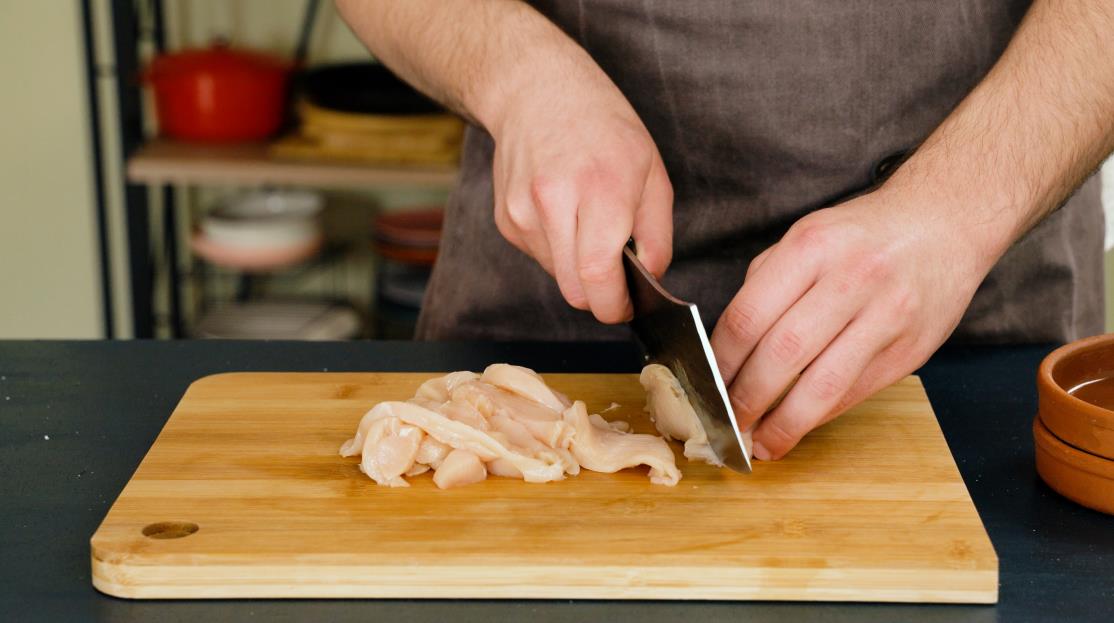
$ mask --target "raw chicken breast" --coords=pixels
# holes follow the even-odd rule
[[[644,367],[640,375],[640,382],[647,394],[646,408],[659,433],[667,440],[676,439],[684,442],[684,456],[691,460],[698,460],[722,467],[723,463],[709,445],[705,431],[679,382],[667,367],[657,364],[651,364]]]
[[[582,467],[607,473],[647,464],[651,483],[673,485],[681,478],[672,449],[661,436],[630,433],[630,424],[622,421],[609,422],[599,414],[589,414],[583,401],[570,402],[568,398],[552,389],[531,369],[505,364],[493,364],[481,374],[457,372],[424,382],[411,400],[380,403],[363,416],[354,437],[343,444],[339,452],[344,456],[361,455],[361,469],[380,486],[409,486],[405,478],[432,471],[434,484],[443,489],[483,481],[489,474],[540,483],[577,475]]]
[[[559,413],[571,405],[567,398],[548,387],[540,377],[534,371],[524,367],[507,364],[494,364],[487,367],[481,377],[482,381],[534,401]]]
[[[371,431],[376,421],[388,418],[397,418],[405,423],[422,429],[426,434],[440,442],[455,449],[465,449],[477,455],[481,460],[490,461],[499,458],[505,459],[522,473],[524,479],[530,482],[545,482],[562,479],[564,474],[564,466],[558,461],[549,462],[529,457],[512,451],[486,433],[460,422],[452,420],[439,413],[421,406],[405,402],[384,402],[377,405],[362,418],[359,430]]]
[[[489,419],[501,413],[519,422],[539,441],[553,447],[562,447],[567,445],[571,431],[562,419],[561,412],[565,409],[554,410],[544,405],[483,382],[475,382],[459,386],[453,393],[453,402],[461,401],[470,405],[484,417]]]
[[[572,454],[584,468],[594,471],[612,473],[622,469],[644,464],[650,467],[649,477],[652,483],[673,486],[681,479],[681,473],[676,466],[673,452],[663,438],[652,435],[619,432],[607,426],[596,425],[589,417],[583,402],[577,401],[563,415],[576,428],[571,447]]]
[[[487,472],[483,464],[475,454],[466,450],[453,449],[445,458],[441,464],[435,471],[433,478],[435,485],[442,489],[470,484],[484,480]]]
[[[409,486],[401,476],[412,468],[424,435],[423,431],[418,427],[402,424],[398,418],[384,418],[373,423],[369,428],[362,449],[361,470],[379,484],[390,486]]]
[[[479,379],[479,375],[469,371],[460,371],[431,379],[423,383],[416,392],[414,400],[442,403],[448,401],[452,390],[461,384]]]
[[[453,448],[433,438],[427,436],[420,445],[415,460],[418,463],[425,464],[433,468],[437,468],[441,462],[449,453]]]

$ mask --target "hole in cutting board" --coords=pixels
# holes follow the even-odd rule
[[[149,538],[156,539],[174,539],[186,537],[198,531],[200,527],[196,524],[191,522],[173,522],[159,522],[150,524],[144,527],[142,531],[143,535]]]

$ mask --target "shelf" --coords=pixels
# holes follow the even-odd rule
[[[221,145],[191,144],[157,139],[141,147],[127,162],[127,177],[130,182],[149,184],[208,184],[253,185],[273,184],[357,188],[373,186],[425,186],[452,187],[458,172],[455,167],[432,165],[378,165],[281,159],[271,156],[265,143]]]

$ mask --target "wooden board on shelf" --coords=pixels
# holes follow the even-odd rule
[[[357,188],[373,186],[435,186],[449,188],[455,183],[457,168],[451,165],[379,165],[287,159],[273,156],[268,143],[230,144],[199,144],[162,140],[156,140],[141,147],[127,161],[127,178],[134,183],[164,184],[293,185]]]
[[[192,385],[91,541],[93,585],[106,593],[129,598],[292,598],[315,597],[690,599],[946,602],[993,602],[997,600],[998,561],[917,377],[908,377],[809,436],[786,460],[756,464],[754,474],[744,475],[685,461],[675,445],[684,477],[676,487],[652,486],[641,468],[606,475],[586,471],[560,482],[533,484],[499,477],[459,489],[437,490],[428,474],[411,478],[411,488],[378,487],[359,471],[358,460],[336,454],[369,406],[383,400],[408,398],[430,373],[239,373],[205,377]],[[545,377],[554,387],[598,411],[617,401],[608,419],[627,419],[642,433],[652,429],[643,411],[644,395],[635,375],[552,374]]]

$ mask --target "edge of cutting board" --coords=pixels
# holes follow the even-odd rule
[[[218,575],[210,568],[198,569],[195,574],[183,573],[183,567],[139,565],[102,561],[92,554],[92,583],[97,590],[112,596],[131,599],[200,599],[251,598],[282,599],[321,598],[556,599],[731,601],[801,601],[995,604],[998,599],[998,578],[995,570],[911,571],[907,569],[839,569],[830,574],[818,569],[785,568],[774,570],[722,569],[711,587],[705,574],[699,585],[685,586],[696,574],[707,573],[706,568],[656,567],[652,576],[633,576],[629,567],[515,567],[519,574],[512,584],[497,567],[420,567],[407,572],[398,566],[313,566],[313,577],[294,584],[286,579],[306,570],[304,566],[266,566],[274,581],[268,583],[252,565],[222,567]],[[414,589],[430,572],[442,579],[456,573],[462,583],[426,583],[424,589]],[[939,577],[939,589],[909,588],[914,583],[924,586],[926,574]],[[156,586],[129,584],[127,580],[141,570],[146,582],[160,581]],[[875,584],[870,591],[846,588],[849,579]],[[959,575],[967,589],[946,588],[957,585]],[[479,588],[477,577],[490,576]],[[799,588],[802,582],[811,584],[806,591]],[[577,580],[562,583],[560,578]]]

